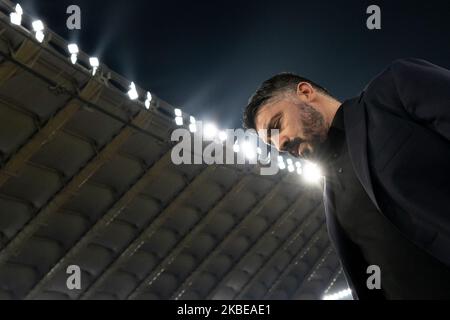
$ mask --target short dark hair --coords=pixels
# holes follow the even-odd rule
[[[314,88],[324,94],[331,96],[325,88],[308,79],[292,73],[281,73],[261,83],[262,84],[253,96],[249,100],[248,104],[244,111],[243,120],[243,127],[249,129],[256,129],[256,125],[255,123],[257,114],[261,107],[268,103],[273,98],[280,94],[291,90],[295,91],[299,83],[304,82],[311,84]]]

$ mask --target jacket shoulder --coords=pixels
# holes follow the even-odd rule
[[[388,64],[385,68],[369,81],[364,91],[368,91],[369,90],[390,78],[394,74],[403,72],[414,69],[418,67],[429,66],[436,66],[431,63],[423,59],[410,57],[411,58],[403,58],[397,59]]]

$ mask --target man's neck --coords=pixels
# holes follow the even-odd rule
[[[343,104],[335,99],[327,96],[323,96],[323,101],[321,104],[325,120],[328,128],[330,128],[337,113],[339,109]]]

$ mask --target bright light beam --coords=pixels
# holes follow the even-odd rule
[[[322,171],[318,165],[314,163],[310,162],[306,162],[306,163],[303,168],[303,176],[307,182],[312,183],[316,183],[320,181],[323,177]]]
[[[72,64],[76,64],[78,57],[79,49],[77,44],[69,44],[68,47],[69,52],[71,55],[71,60]]]
[[[284,170],[286,169],[286,165],[284,161],[284,158],[282,156],[278,156],[278,165],[280,170]]]
[[[197,132],[197,128],[196,121],[195,117],[191,116],[190,117],[190,123],[189,128],[190,132],[195,133]]]
[[[137,100],[139,96],[134,82],[133,81],[130,85],[128,93],[129,98],[132,100]]]
[[[147,94],[145,102],[145,107],[148,109],[150,109],[151,103],[153,99],[152,94],[149,92],[147,92]]]
[[[216,125],[210,123],[205,125],[203,135],[204,133],[204,138],[207,140],[214,140],[218,133],[218,130]]]
[[[41,20],[37,20],[32,23],[32,26],[35,33],[35,37],[38,42],[41,43],[42,43],[45,37],[44,32],[45,27],[44,26],[43,22]]]
[[[89,60],[90,64],[93,69],[92,70],[92,74],[94,77],[99,67],[100,63],[99,64],[99,59],[95,57],[91,57]]]
[[[252,160],[256,158],[257,154],[256,149],[249,141],[246,141],[242,143],[242,151],[247,159]]]
[[[17,4],[15,8],[15,12],[10,13],[10,21],[12,24],[20,26],[22,22],[23,9],[22,8],[20,5],[21,4]]]
[[[351,291],[350,289],[346,289],[338,292],[334,294],[326,295],[323,298],[323,300],[341,300],[345,298],[351,297],[352,296]]]
[[[228,137],[226,131],[220,131],[218,136],[220,141],[223,142],[225,142],[226,141]]]

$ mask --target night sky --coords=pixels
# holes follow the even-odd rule
[[[284,71],[294,72],[318,82],[342,100],[358,95],[368,82],[392,60],[403,57],[420,57],[450,69],[450,1],[357,1],[302,1],[216,1],[86,0],[21,0],[25,12],[41,19],[53,30],[68,40],[77,41],[81,49],[91,55],[96,55],[111,68],[175,106],[180,107],[200,119],[215,121],[222,128],[240,127],[242,111],[249,97],[261,82],[276,73]],[[82,30],[70,32],[66,27],[66,8],[72,4],[80,5],[82,12]],[[372,4],[380,5],[382,12],[382,30],[371,31],[366,28],[366,8]]]

